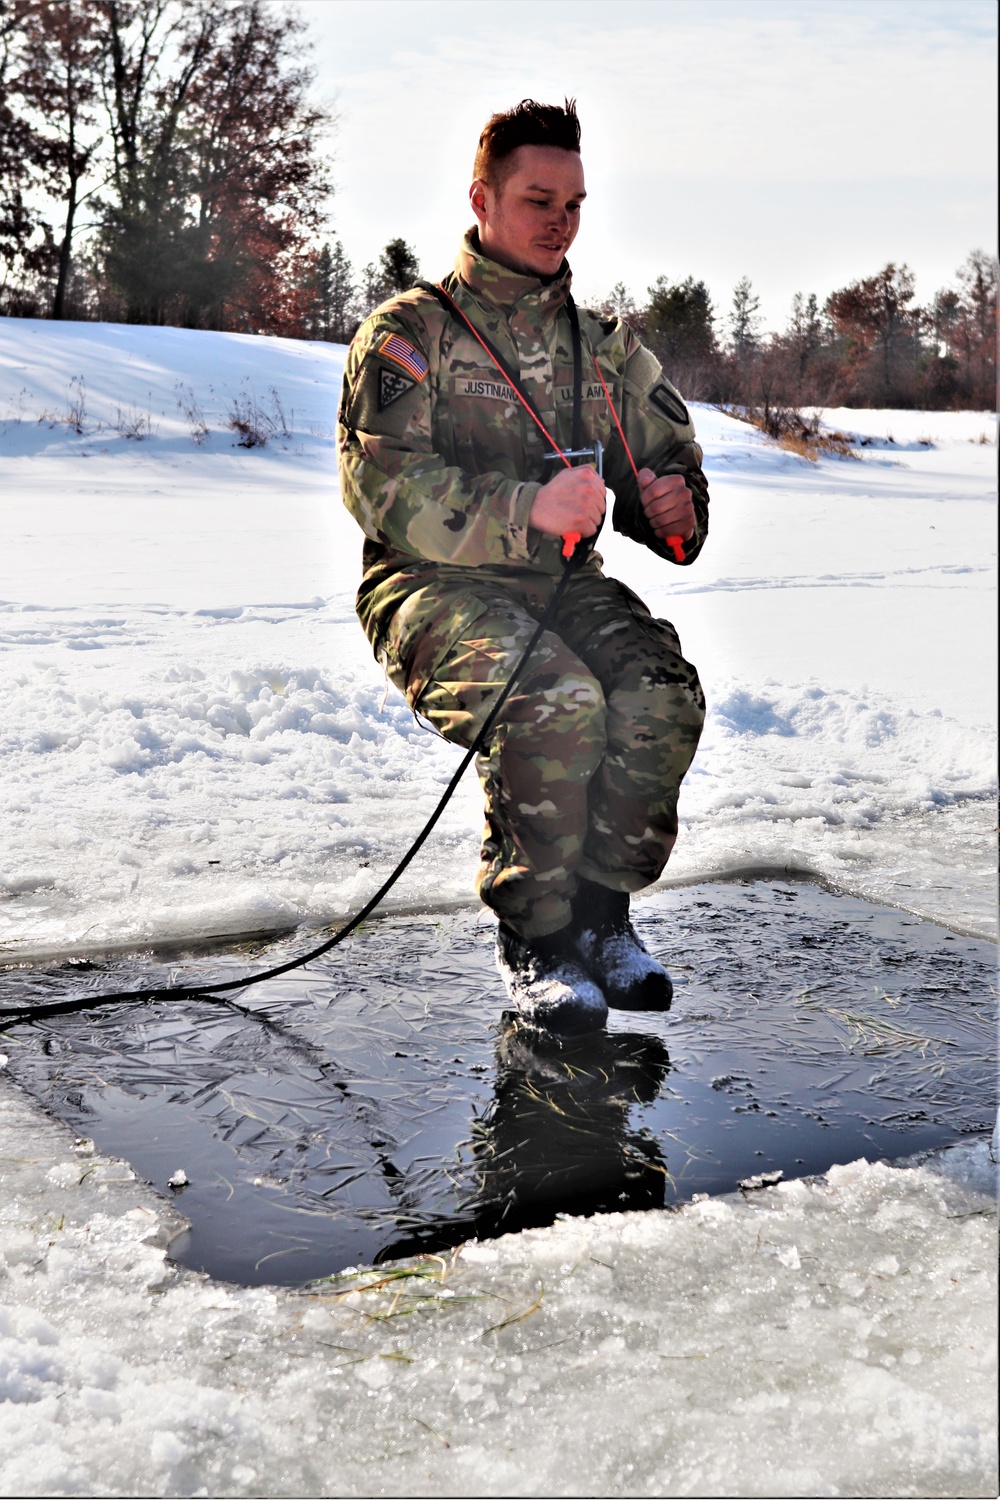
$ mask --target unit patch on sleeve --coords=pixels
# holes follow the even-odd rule
[[[690,424],[689,414],[684,404],[676,393],[669,389],[665,384],[661,383],[654,387],[647,398],[665,415],[676,424],[686,426]]]
[[[408,391],[413,389],[416,383],[413,379],[408,378],[397,371],[381,367],[379,373],[378,410],[383,411]]]
[[[378,347],[377,353],[384,358],[392,360],[417,382],[422,381],[427,374],[429,366],[421,353],[406,339],[397,333],[389,333]]]

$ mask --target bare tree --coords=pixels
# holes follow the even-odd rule
[[[997,290],[999,265],[997,259],[978,249],[971,252],[958,272],[961,294],[962,321],[966,328],[965,353],[968,366],[968,389],[973,402],[979,409],[995,409],[997,400]]]
[[[63,231],[59,245],[56,278],[50,315],[58,320],[66,316],[66,302],[77,216],[81,201],[81,187],[101,146],[96,117],[102,49],[95,6],[81,3],[52,4],[47,0],[20,0],[14,9],[24,36],[24,64],[19,81],[21,96],[38,121],[35,158],[50,196],[63,203]]]
[[[34,120],[28,118],[22,84],[26,64],[25,49],[26,39],[18,9],[7,0],[0,0],[0,258],[3,264],[3,310],[18,313],[37,310],[37,304],[25,285],[25,279],[50,270],[56,255],[51,229],[33,200],[32,190],[39,182],[45,147]]]

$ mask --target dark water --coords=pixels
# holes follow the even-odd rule
[[[837,1162],[897,1156],[991,1129],[995,1107],[996,950],[990,945],[808,883],[714,883],[663,893],[637,903],[637,926],[675,975],[675,1006],[666,1016],[613,1013],[608,1033],[569,1046],[539,1039],[504,1012],[488,920],[475,914],[388,919],[373,923],[324,960],[237,997],[255,1011],[251,1018],[206,1002],[161,1002],[101,1009],[8,1028],[2,1042],[13,1076],[54,1114],[161,1189],[180,1167],[191,1181],[176,1198],[192,1229],[171,1246],[174,1259],[232,1281],[298,1283],[339,1270],[554,1220],[555,1215],[663,1206],[734,1187],[752,1174],[781,1169],[787,1177],[822,1171]],[[5,1000],[28,1000],[180,977],[203,980],[266,961],[263,948],[245,945],[236,953],[153,959],[149,954],[107,965],[10,972],[2,980]]]

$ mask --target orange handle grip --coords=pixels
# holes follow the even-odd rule
[[[564,534],[562,538],[563,543],[562,552],[563,558],[569,560],[573,555],[575,548],[581,540],[581,533],[573,531]]]
[[[668,535],[665,539],[666,543],[672,551],[676,562],[683,563],[685,559],[684,543],[683,539],[678,535]]]

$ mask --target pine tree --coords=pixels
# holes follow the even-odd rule
[[[745,276],[735,285],[728,322],[731,346],[739,367],[742,371],[759,347],[761,323],[759,312],[760,300],[753,292],[750,278]]]
[[[815,293],[810,293],[806,299],[800,291],[793,296],[788,328],[783,342],[794,365],[797,388],[793,399],[803,401],[807,374],[823,346],[824,330]]]
[[[381,252],[378,263],[370,262],[362,269],[361,284],[358,290],[358,311],[361,319],[367,318],[382,302],[411,288],[419,276],[419,263],[415,253],[405,240],[397,238],[388,242]]]
[[[308,329],[316,337],[333,342],[349,343],[358,322],[354,315],[356,291],[353,280],[352,266],[338,238],[331,244],[324,244],[316,258],[312,278],[314,301]]]
[[[384,299],[411,289],[420,274],[419,262],[415,253],[405,240],[397,238],[388,242],[381,253],[379,265],[379,273]]]
[[[690,365],[711,356],[715,350],[712,304],[705,283],[688,276],[683,282],[672,284],[662,275],[649,289],[649,301],[644,313],[644,324],[648,338],[666,363],[667,373],[681,365]]]
[[[615,317],[631,323],[637,320],[638,312],[634,299],[623,281],[618,281],[600,305],[599,310],[605,318]]]
[[[336,239],[333,246],[330,271],[330,331],[328,337],[337,342],[349,344],[359,321],[356,315],[357,288],[354,282],[353,269],[340,241]]]

